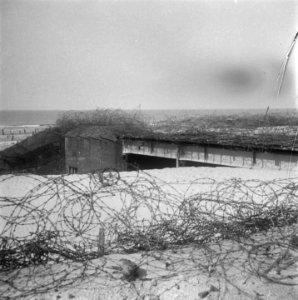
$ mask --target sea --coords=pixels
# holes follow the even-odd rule
[[[0,110],[0,126],[14,126],[37,125],[54,125],[57,119],[70,112],[79,112],[81,111],[58,110]],[[190,110],[135,110],[129,112],[136,112],[142,114],[145,118],[150,119],[157,121],[167,118],[172,117],[190,117],[206,115],[228,115],[232,114],[255,113],[266,113],[266,109],[251,109],[247,110],[235,109],[194,109]],[[293,112],[293,109],[276,109],[273,111],[284,112]]]

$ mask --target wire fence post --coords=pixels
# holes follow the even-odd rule
[[[179,164],[180,154],[180,149],[178,145],[177,149],[176,158],[176,168],[179,168]]]
[[[100,256],[103,256],[104,254],[104,250],[105,250],[104,246],[105,242],[105,235],[104,228],[102,227],[100,227],[98,237],[98,252]]]

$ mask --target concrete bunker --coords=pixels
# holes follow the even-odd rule
[[[298,152],[297,148],[293,147],[293,143],[290,137],[285,137],[272,145],[266,145],[263,140],[258,141],[256,135],[251,138],[248,137],[242,144],[233,143],[232,139],[230,143],[222,143],[219,135],[214,135],[213,139],[203,140],[200,135],[189,137],[182,139],[165,136],[161,138],[153,135],[137,137],[129,136],[123,134],[117,135],[114,130],[106,126],[79,126],[79,127],[67,133],[65,139],[65,152],[66,172],[71,173],[86,173],[107,168],[114,168],[120,171],[138,169],[157,169],[173,167],[193,166],[198,167],[203,166],[214,167],[219,166],[249,168],[260,168],[280,170],[293,170],[298,168]],[[292,144],[288,147],[284,144],[289,140]]]

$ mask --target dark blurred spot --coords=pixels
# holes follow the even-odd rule
[[[264,76],[261,71],[252,70],[238,69],[226,69],[221,72],[218,77],[219,85],[228,92],[243,93],[249,93],[254,91],[262,85],[264,80]]]

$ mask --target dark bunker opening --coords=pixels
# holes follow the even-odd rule
[[[152,156],[133,154],[127,154],[126,153],[125,158],[127,165],[127,170],[130,171],[138,169],[143,170],[156,169],[171,168],[175,168],[176,166],[176,159],[158,157]],[[191,161],[179,160],[179,167],[205,167],[203,166],[212,167],[216,167],[220,165],[204,163]]]

